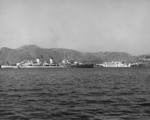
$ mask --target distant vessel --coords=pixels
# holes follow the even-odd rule
[[[131,67],[138,68],[150,68],[150,64],[142,63],[135,63],[131,65]]]
[[[26,61],[22,61],[21,63],[17,63],[16,66],[18,68],[60,68],[64,67],[64,66],[57,64],[53,62],[53,58],[51,56],[50,61],[48,64],[46,61],[42,62],[41,60],[37,58],[35,61],[31,60],[30,62],[30,60]]]
[[[102,64],[97,64],[97,66],[102,67],[131,67],[131,65],[130,64],[126,64],[122,62],[118,61],[114,61],[110,62],[105,62]]]
[[[136,62],[131,64],[131,67],[140,68],[150,68],[150,56],[145,56],[147,57],[139,58],[141,59]]]

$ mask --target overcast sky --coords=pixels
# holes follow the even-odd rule
[[[5,47],[16,48],[25,45],[35,44],[41,47],[46,48],[67,48],[77,50],[84,52],[114,51],[123,52],[127,52],[134,55],[137,55],[150,53],[150,0],[0,0],[0,48]]]

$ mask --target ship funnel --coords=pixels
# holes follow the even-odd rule
[[[53,64],[53,58],[51,56],[50,60],[50,64]]]
[[[36,61],[38,63],[40,63],[40,59],[37,58]]]

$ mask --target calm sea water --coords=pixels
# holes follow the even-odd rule
[[[116,68],[96,68],[92,69],[0,69],[0,120],[150,120],[150,69]]]

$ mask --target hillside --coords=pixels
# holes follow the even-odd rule
[[[73,60],[80,62],[93,63],[100,63],[106,61],[111,61],[118,60],[127,61],[131,60],[135,58],[134,56],[127,54],[129,53],[111,52],[100,52],[94,53],[88,52],[90,53],[84,53],[77,51],[69,49],[53,48],[49,49],[41,48],[35,45],[26,45],[19,48],[15,49],[6,48],[6,47],[0,49],[0,64],[16,64],[14,63],[20,62],[24,60],[32,60],[36,58],[40,58],[42,57],[45,61],[49,61],[49,58],[52,56],[55,62],[60,62],[65,58],[63,57],[68,58],[68,57],[71,58]]]
[[[124,52],[97,52],[95,53],[89,53],[91,54],[95,56],[95,57],[99,57],[102,58],[103,61],[121,61],[128,62],[134,60],[132,59],[136,59],[136,57]]]

